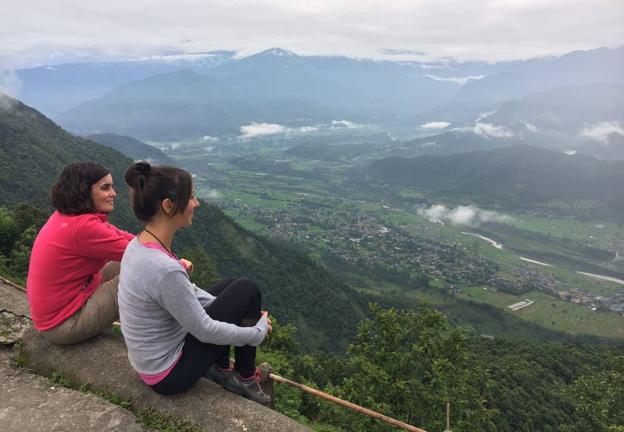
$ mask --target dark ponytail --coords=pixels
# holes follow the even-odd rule
[[[170,217],[185,210],[192,195],[192,178],[188,172],[178,168],[169,166],[152,166],[147,162],[139,161],[129,167],[125,174],[125,182],[131,189],[131,204],[136,217],[145,224],[150,221],[157,215],[162,201],[168,198],[173,202],[173,211]]]

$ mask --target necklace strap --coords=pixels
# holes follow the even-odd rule
[[[170,249],[162,242],[160,238],[146,228],[144,228],[145,233],[146,232],[156,239],[166,251],[170,254],[175,257],[176,256],[171,249]]]

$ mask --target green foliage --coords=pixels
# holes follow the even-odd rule
[[[14,220],[11,214],[4,208],[0,208],[0,253],[7,255],[9,254],[19,234]]]
[[[191,275],[191,279],[198,287],[206,288],[220,281],[220,278],[216,266],[214,262],[202,247],[197,246],[186,250],[181,254],[182,257],[193,262],[194,271]]]
[[[565,432],[588,431],[616,431],[624,429],[624,356],[612,356],[607,361],[606,368],[587,367],[586,372],[576,380],[570,388],[566,389],[566,393],[570,396],[571,403],[574,408],[573,422],[562,428]]]
[[[22,203],[18,205],[12,210],[8,210],[4,208],[0,207],[0,236],[3,240],[2,247],[0,251],[0,273],[18,282],[24,283],[27,274],[32,246],[36,237],[38,230],[43,222],[40,211],[31,206]]]
[[[483,406],[482,397],[471,385],[470,375],[466,367],[468,352],[466,346],[466,338],[459,329],[450,326],[442,314],[431,310],[424,310],[418,313],[379,308],[373,305],[370,309],[371,318],[360,324],[355,342],[349,348],[349,362],[354,372],[341,385],[334,389],[342,398],[396,418],[402,421],[432,430],[444,429],[446,402],[453,402],[456,429],[460,430],[466,425],[479,426],[479,430],[488,430],[492,413]],[[332,412],[331,417],[340,419],[341,426],[351,430],[385,431],[391,428],[379,422],[357,414]]]
[[[51,376],[50,379],[51,382],[66,388],[72,388],[72,384],[71,381],[64,376],[63,372],[58,371],[54,371]]]

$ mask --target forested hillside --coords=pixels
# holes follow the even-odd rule
[[[135,160],[147,160],[151,163],[156,164],[161,164],[174,165],[174,162],[163,152],[159,149],[153,146],[128,136],[105,133],[95,134],[84,137],[104,146],[112,148],[129,157]]]
[[[521,145],[500,149],[442,156],[424,156],[416,158],[389,158],[373,162],[367,172],[374,181],[418,187],[441,196],[456,198],[469,198],[482,205],[508,209],[519,208],[530,209],[545,205],[552,201],[572,202],[589,201],[596,203],[596,210],[620,219],[624,204],[624,189],[615,186],[624,183],[624,163],[620,161],[600,161],[592,157],[581,155],[572,155]]]

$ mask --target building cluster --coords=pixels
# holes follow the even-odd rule
[[[236,209],[241,217],[253,220],[268,227],[266,233],[269,237],[285,241],[310,250],[317,250],[350,263],[407,275],[411,278],[422,276],[429,280],[440,279],[447,292],[457,294],[462,292],[461,286],[482,284],[501,291],[516,295],[534,291],[545,292],[566,301],[583,305],[593,310],[613,311],[624,315],[624,291],[612,297],[605,297],[573,288],[563,292],[558,282],[551,275],[541,272],[533,266],[514,266],[509,273],[501,274],[496,264],[466,250],[462,245],[449,243],[430,230],[428,225],[423,225],[423,237],[416,236],[404,227],[384,224],[371,215],[348,211],[335,202],[321,203],[302,200],[296,204],[296,209],[289,206],[275,209],[233,201],[220,203],[221,208]]]
[[[242,217],[247,217],[268,226],[267,236],[283,240],[311,249],[317,249],[350,263],[362,264],[373,267],[383,266],[386,270],[415,275],[425,275],[429,279],[438,278],[455,285],[467,285],[485,283],[497,270],[495,265],[473,254],[467,253],[461,245],[453,245],[427,237],[416,237],[402,226],[386,226],[372,216],[349,212],[334,205],[303,204],[299,202],[297,211],[290,208],[268,209],[244,204],[228,203],[230,209],[234,205]]]

